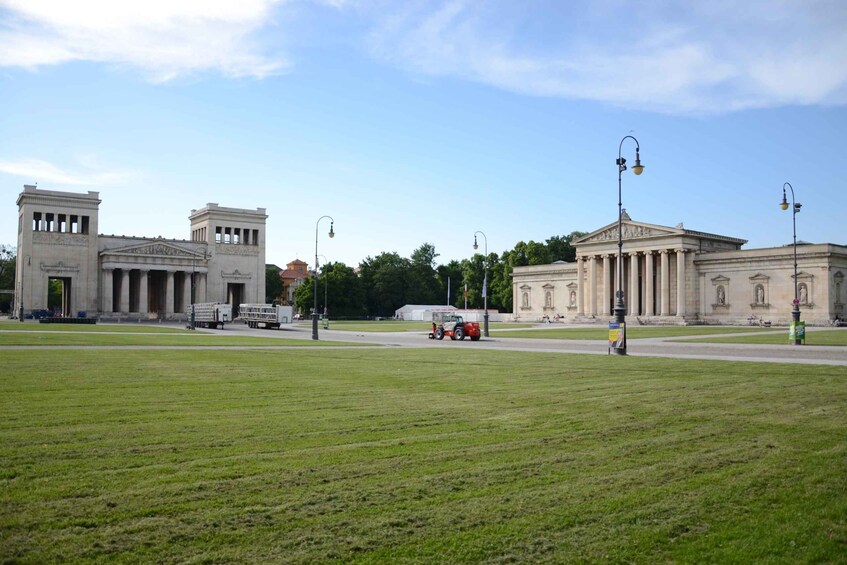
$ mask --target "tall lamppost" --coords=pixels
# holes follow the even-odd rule
[[[23,298],[24,292],[24,272],[27,265],[31,263],[31,256],[25,256],[25,261],[21,263],[20,270],[21,277],[20,278],[20,293],[19,300],[20,304],[19,313],[19,322],[24,323],[24,302]]]
[[[640,161],[640,146],[637,139],[631,135],[627,135],[621,141],[619,145],[619,156],[616,162],[618,169],[618,227],[617,284],[616,297],[614,308],[615,323],[620,324],[619,328],[623,328],[624,333],[622,347],[616,347],[612,350],[617,354],[626,356],[625,315],[626,310],[624,301],[623,278],[622,235],[622,200],[621,196],[622,174],[626,169],[626,159],[622,157],[622,148],[623,142],[627,139],[632,139],[636,144],[636,161],[631,170],[638,176],[643,172],[644,167]]]
[[[487,308],[487,296],[488,292],[487,285],[487,263],[488,259],[487,246],[487,236],[481,231],[476,231],[474,235],[474,244],[473,246],[474,250],[478,250],[477,234],[481,234],[484,239],[484,249],[485,255],[483,263],[484,267],[483,295],[484,301],[484,321],[483,334],[485,337],[489,337],[489,314]]]
[[[802,341],[799,335],[800,309],[800,303],[798,293],[798,277],[796,225],[796,214],[801,211],[802,204],[795,201],[795,197],[792,185],[785,181],[783,188],[783,199],[780,204],[781,210],[787,210],[789,206],[785,189],[786,185],[790,189],[792,196],[792,213],[793,235],[794,290],[794,298],[793,303],[792,316],[794,327],[794,345],[801,345]]]
[[[192,254],[192,267],[191,290],[191,296],[190,329],[195,331],[196,327],[195,302],[196,304],[196,282],[197,278],[196,267],[196,250]],[[206,254],[204,249],[203,254],[203,260],[206,261]]]
[[[319,317],[317,305],[317,297],[318,287],[317,278],[318,256],[318,227],[321,220],[327,218],[331,220],[331,226],[328,234],[330,238],[334,238],[334,219],[330,216],[326,215],[319,218],[316,223],[315,252],[315,262],[314,285],[313,293],[314,301],[314,306],[312,314],[312,340],[319,340],[318,329],[318,319]]]

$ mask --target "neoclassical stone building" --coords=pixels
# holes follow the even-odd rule
[[[632,221],[626,214],[622,223],[623,245],[623,280],[628,323],[652,324],[747,324],[755,318],[781,325],[790,322],[794,290],[793,246],[742,250],[746,240],[685,229],[681,224],[674,228]],[[518,267],[513,271],[513,308],[515,320],[536,321],[546,317],[577,322],[596,320],[605,322],[612,316],[617,276],[618,227],[616,222],[591,233],[575,242],[577,258],[575,263],[557,262],[549,265]],[[844,279],[847,274],[847,247],[833,244],[803,244],[797,246],[797,277],[801,316],[808,324],[823,325],[846,313]]]
[[[263,207],[252,210],[221,207],[214,203],[190,213],[190,240],[186,240],[98,234],[100,201],[98,192],[79,193],[45,190],[26,185],[16,201],[19,207],[15,313],[19,315],[22,306],[25,315],[48,308],[48,290],[52,281],[61,283],[62,293],[61,304],[49,306],[67,316],[76,316],[80,311],[91,317],[145,319],[184,319],[191,302],[229,302],[237,310],[239,304],[265,302],[265,227],[267,216]]]

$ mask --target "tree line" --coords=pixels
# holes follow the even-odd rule
[[[396,310],[407,304],[450,305],[460,308],[482,308],[484,304],[483,287],[486,265],[488,270],[487,290],[489,308],[507,312],[512,312],[512,284],[511,275],[514,267],[549,264],[556,261],[574,262],[576,255],[572,242],[584,236],[585,232],[574,231],[564,236],[554,236],[543,242],[518,242],[513,249],[500,253],[476,254],[469,258],[440,265],[436,263],[437,254],[433,244],[424,243],[406,259],[395,252],[386,252],[362,260],[357,270],[341,262],[324,264],[318,274],[318,311],[322,313],[326,307],[332,318],[392,317]],[[309,316],[314,305],[314,280],[312,274],[294,291],[295,310]],[[281,289],[278,271],[269,268],[266,285],[268,303],[278,299]]]

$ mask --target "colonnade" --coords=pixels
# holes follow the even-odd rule
[[[624,297],[627,316],[685,316],[687,292],[686,285],[686,254],[689,250],[678,248],[670,249],[625,252],[622,260]],[[613,316],[614,297],[618,279],[617,265],[617,254],[577,256],[576,316]],[[671,254],[675,256],[675,269],[671,269]],[[675,297],[675,309],[670,308]],[[658,269],[655,260],[658,254]]]
[[[161,317],[170,317],[177,313],[185,313],[192,300],[192,277],[194,277],[194,302],[203,302],[206,295],[207,277],[205,272],[180,270],[141,268],[136,269],[120,268],[102,268],[102,299],[101,312],[106,313],[137,313],[141,315],[154,313]]]

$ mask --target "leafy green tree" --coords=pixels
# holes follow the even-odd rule
[[[401,257],[395,252],[383,253],[374,258],[367,257],[360,265],[360,273],[365,292],[367,312],[370,316],[392,317],[397,309],[408,303],[406,299],[410,261]]]
[[[294,290],[294,304],[295,310],[306,318],[310,317],[314,306],[314,292],[313,294],[314,279],[311,274],[301,282]]]
[[[48,309],[52,311],[61,311],[63,306],[62,302],[64,286],[63,281],[59,279],[50,279],[48,285]]]
[[[440,303],[439,297],[440,293],[440,286],[436,277],[435,260],[438,255],[433,244],[425,243],[412,253],[408,278],[408,287],[406,291],[406,303],[417,304],[436,304]]]
[[[331,318],[357,318],[362,316],[364,312],[364,295],[361,281],[354,269],[343,263],[329,263],[324,266],[319,281],[319,309],[323,311],[324,301]],[[324,294],[321,295],[321,285],[323,285]]]
[[[551,262],[559,261],[574,262],[576,258],[576,248],[571,244],[576,240],[588,234],[586,232],[574,231],[565,236],[554,236],[546,240],[546,242],[550,255]]]
[[[489,270],[489,305],[494,308],[502,312],[510,312],[512,309],[512,268],[502,259],[495,255],[496,259],[492,260]]]
[[[467,285],[468,305],[469,308],[482,308],[484,303],[482,294],[485,268],[485,257],[480,254],[474,254],[470,260],[463,261],[463,283]]]
[[[544,243],[539,243],[532,241],[528,243],[521,241],[516,244],[509,256],[509,262],[512,267],[534,265],[541,265],[551,263],[550,251]]]
[[[452,260],[445,265],[440,265],[436,267],[436,278],[438,285],[438,292],[441,298],[437,298],[432,304],[440,304],[444,303],[459,307],[463,304],[463,270],[462,263],[456,260]],[[448,298],[448,286],[449,288],[449,301]]]
[[[16,248],[10,245],[0,244],[0,290],[14,290],[15,282],[16,260]],[[11,295],[4,294],[0,296],[0,312],[9,312],[11,308]]]
[[[278,270],[276,267],[268,267],[266,270],[266,287],[265,302],[269,304],[278,304],[282,301],[283,283]]]

